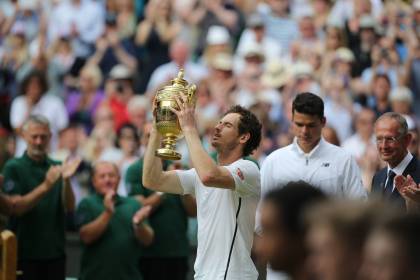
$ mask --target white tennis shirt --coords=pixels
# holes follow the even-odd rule
[[[268,192],[273,189],[282,187],[291,181],[295,181],[302,180],[313,185],[328,194],[336,197],[347,198],[359,198],[366,199],[367,193],[363,185],[359,168],[354,158],[343,149],[327,142],[322,138],[316,147],[309,153],[305,154],[299,147],[296,138],[293,143],[270,154],[263,163],[261,170],[262,197]]]
[[[212,187],[203,185],[195,169],[184,171],[178,170],[177,173],[185,194],[191,194],[195,195],[197,203],[198,241],[197,255],[194,267],[195,271],[195,279],[213,280],[224,279],[227,268],[227,280],[256,280],[258,276],[257,271],[251,258],[251,252],[255,223],[256,210],[260,195],[260,174],[258,166],[252,161],[241,159],[225,167],[231,172],[235,182],[235,190]]]

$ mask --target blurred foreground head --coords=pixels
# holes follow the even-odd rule
[[[304,243],[305,229],[302,217],[305,209],[315,202],[326,199],[325,193],[302,181],[288,183],[285,187],[271,191],[264,199],[261,209],[261,218],[262,236],[257,245],[257,253],[261,259],[267,261],[274,270],[283,271],[287,273],[294,279],[306,272],[302,269],[306,255],[306,251],[304,247]]]

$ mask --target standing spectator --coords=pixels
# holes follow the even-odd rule
[[[410,207],[395,187],[394,179],[397,175],[401,175],[405,176],[410,175],[416,183],[420,183],[420,164],[416,158],[407,150],[409,144],[411,140],[411,134],[408,133],[408,128],[407,123],[404,117],[397,113],[390,112],[383,115],[376,121],[375,126],[376,145],[381,159],[388,164],[386,167],[378,171],[373,178],[372,183],[372,196],[379,196],[394,203],[403,209]]]
[[[116,20],[118,32],[120,38],[127,38],[131,39],[135,33],[137,23],[137,19],[135,9],[135,1],[129,0],[121,0],[115,1],[116,7]]]
[[[95,1],[73,0],[69,0],[67,1],[62,1],[52,9],[48,26],[48,33],[49,41],[53,41],[57,38],[64,35],[70,37],[77,57],[78,56],[85,58],[92,54],[92,49],[96,41],[102,33],[104,28],[104,14],[101,9],[100,4]]]
[[[223,0],[204,0],[202,1],[197,1],[195,6],[189,12],[186,16],[186,19],[189,24],[198,27],[200,31],[197,41],[196,55],[199,56],[203,53],[205,47],[207,35],[211,26],[217,25],[227,27],[232,38],[237,41],[244,25],[244,20],[240,10],[236,6],[233,1]]]
[[[172,1],[166,0],[152,0],[147,4],[145,12],[145,19],[139,23],[135,39],[135,43],[144,49],[145,53],[142,57],[141,80],[141,93],[145,90],[148,81],[152,73],[157,67],[170,61],[169,52],[169,47],[172,40],[177,36],[180,31],[181,26],[179,22],[173,18],[173,14]]]
[[[267,36],[275,39],[281,46],[283,52],[288,53],[290,49],[291,42],[297,38],[299,34],[298,26],[295,20],[290,17],[290,0],[268,0],[267,3],[269,7],[269,12],[266,14],[262,14],[267,32]],[[283,28],[278,28],[280,26]]]
[[[150,211],[150,206],[142,207],[134,198],[126,198],[118,196],[116,192],[120,178],[117,167],[113,163],[101,161],[95,164],[93,171],[93,183],[96,193],[82,200],[77,210],[77,220],[80,227],[80,237],[84,245],[81,261],[80,280],[96,279],[111,280],[142,279],[138,266],[138,260],[140,249],[140,244],[149,245],[153,242],[154,233],[146,221]]]
[[[4,189],[7,194],[15,196],[9,227],[17,234],[18,244],[18,269],[24,272],[20,279],[44,279],[59,280],[65,278],[65,211],[74,211],[74,197],[70,181],[70,177],[74,174],[80,162],[79,158],[67,162],[62,165],[58,162],[51,159],[47,156],[48,147],[51,137],[51,132],[48,120],[44,117],[37,115],[29,118],[21,128],[28,148],[22,157],[9,160],[3,170],[5,185]]]
[[[252,247],[256,208],[259,196],[259,171],[257,166],[253,161],[242,159],[258,147],[261,139],[261,125],[255,115],[240,106],[236,106],[227,112],[216,126],[212,142],[217,151],[217,163],[212,159],[202,145],[196,128],[195,109],[193,105],[177,99],[180,109],[176,113],[185,136],[192,164],[195,168],[187,171],[163,171],[161,160],[155,156],[155,150],[160,146],[160,138],[155,127],[152,129],[148,146],[145,155],[143,171],[143,185],[154,190],[180,194],[195,194],[197,202],[198,236],[198,243],[197,256],[195,264],[195,277],[205,279],[253,279],[257,279],[258,274],[250,256]]]
[[[57,148],[58,140],[58,133],[68,125],[68,118],[66,109],[62,101],[58,97],[46,94],[48,87],[44,73],[36,71],[33,71],[21,82],[21,91],[22,95],[14,99],[11,105],[10,119],[11,124],[18,136],[16,146],[16,156],[21,156],[26,147],[25,142],[21,137],[22,136],[21,131],[23,125],[30,115],[35,114],[39,114],[47,118],[49,122],[49,127],[51,131],[51,149],[53,152]]]
[[[152,212],[149,218],[150,224],[155,233],[155,238],[153,244],[146,248],[142,248],[140,262],[140,267],[144,280],[164,280],[168,279],[179,280],[186,280],[188,269],[189,244],[187,236],[188,220],[188,216],[196,217],[196,210],[195,199],[189,195],[182,196],[173,194],[164,194],[146,189],[142,184],[142,179],[143,159],[141,158],[130,166],[127,171],[125,179],[125,183],[131,191],[129,195],[134,195],[144,205],[150,205],[152,208]]]
[[[129,69],[134,73],[137,69],[138,64],[136,58],[136,47],[131,39],[127,38],[120,38],[118,32],[116,18],[115,16],[111,16],[106,19],[106,24],[105,29],[101,36],[96,40],[95,51],[88,61],[90,63],[98,65],[101,69],[104,76],[108,76],[114,67],[118,65],[123,65]]]

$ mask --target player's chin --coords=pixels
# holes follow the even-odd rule
[[[219,146],[219,143],[217,139],[213,138],[211,141],[211,146],[215,148]]]

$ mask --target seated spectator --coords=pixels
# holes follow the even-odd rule
[[[127,107],[127,110],[129,118],[129,122],[135,126],[139,135],[141,135],[144,127],[147,123],[150,111],[151,102],[149,98],[143,95],[136,95],[131,98]]]
[[[108,161],[115,163],[119,170],[119,174],[125,178],[125,175],[128,168],[138,157],[139,147],[140,142],[139,139],[139,135],[136,128],[131,123],[126,123],[118,130],[115,142],[116,142],[116,147],[112,147],[109,149],[105,149],[98,159]],[[120,180],[117,192],[120,196],[126,196],[130,193],[130,189],[126,185],[124,180]]]
[[[119,197],[116,192],[120,178],[117,167],[113,163],[101,161],[96,163],[93,169],[93,183],[96,193],[82,200],[77,210],[77,221],[80,228],[80,237],[83,243],[83,249],[81,261],[80,279],[101,279],[105,280],[126,279],[142,279],[138,266],[138,258],[141,251],[140,244],[149,245],[153,243],[154,233],[146,220],[151,210],[151,206],[141,207],[139,202],[132,198]]]
[[[120,64],[113,67],[108,78],[105,83],[105,93],[106,97],[103,103],[107,105],[111,110],[113,114],[114,118],[114,130],[117,131],[121,126],[129,121],[129,117],[127,109],[130,100],[134,95],[134,78],[133,73],[127,66]]]
[[[376,117],[378,117],[384,113],[392,111],[392,109],[389,101],[389,97],[391,90],[391,82],[388,76],[384,74],[377,74],[373,77],[371,85],[372,85],[371,94],[370,98],[368,100],[368,106],[376,113]]]
[[[83,125],[88,134],[93,128],[93,117],[99,105],[102,101],[104,97],[104,93],[100,88],[102,81],[102,75],[98,66],[91,64],[87,64],[81,69],[79,80],[79,90],[69,93],[66,102],[66,106],[70,121],[74,123],[78,123]]]
[[[397,87],[393,89],[392,90],[389,97],[391,105],[392,111],[400,114],[407,115],[414,115],[412,110],[413,98],[413,94],[409,88],[405,87]]]

